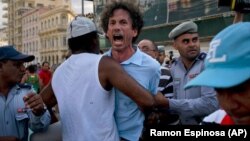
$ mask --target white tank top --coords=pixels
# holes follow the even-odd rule
[[[63,140],[66,141],[118,141],[119,137],[116,126],[114,118],[114,95],[105,90],[101,85],[99,81],[98,72],[98,68],[100,60],[102,56],[100,55],[85,53],[80,53],[82,54],[73,55],[57,68],[53,76],[52,81],[52,86],[57,99],[63,130]]]

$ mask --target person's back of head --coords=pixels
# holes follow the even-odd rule
[[[27,68],[27,70],[30,72],[28,73],[32,73],[32,74],[36,72],[36,66],[32,64],[33,65],[29,65]]]
[[[105,7],[102,13],[101,18],[101,25],[105,33],[107,33],[108,29],[109,21],[110,17],[112,17],[115,10],[122,9],[128,12],[132,22],[132,28],[137,30],[137,36],[133,37],[133,38],[132,42],[134,43],[138,37],[144,24],[143,21],[142,15],[139,8],[131,2],[121,1],[117,2],[113,2]]]
[[[95,24],[89,19],[84,17],[76,16],[70,23],[67,30],[67,37],[69,49],[71,50],[72,54],[82,52],[96,53],[97,55],[99,52],[99,43],[97,30]]]

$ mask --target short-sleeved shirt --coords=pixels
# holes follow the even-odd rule
[[[51,72],[47,70],[42,70],[42,68],[39,72],[39,76],[42,81],[44,86],[46,86],[48,84],[52,77],[52,73]]]
[[[199,124],[202,120],[204,117],[218,109],[219,107],[215,92],[213,88],[209,87],[192,87],[188,89],[184,89],[184,87],[187,83],[198,75],[203,71],[204,67],[204,60],[206,55],[205,53],[201,53],[196,59],[191,68],[188,70],[185,68],[183,63],[179,57],[172,65],[171,68],[171,73],[173,78],[173,82],[174,94],[173,99],[169,99],[169,106],[171,110],[177,111],[180,116],[182,125],[183,124]]]
[[[27,141],[28,139],[28,128],[29,128],[36,132],[37,131],[43,130],[47,128],[49,126],[50,122],[50,115],[48,111],[46,111],[43,115],[38,117],[33,114],[31,110],[27,109],[25,109],[25,105],[23,99],[24,96],[30,92],[34,92],[33,91],[30,86],[24,86],[15,85],[9,92],[8,97],[4,96],[1,92],[0,95],[0,136],[12,136],[16,137],[22,141]]]
[[[115,101],[116,105],[115,106],[115,117],[119,133],[119,136],[123,138],[131,141],[135,141],[139,140],[143,127],[144,117],[144,115],[140,110],[136,103],[120,91],[119,90],[114,88],[112,91],[115,95],[116,96]],[[136,47],[133,47],[137,50],[136,51],[129,59],[120,63],[127,73],[131,76],[139,83],[153,94],[157,94],[157,88],[159,83],[160,75],[160,64],[154,59],[148,55],[142,52]],[[110,49],[107,53],[108,56],[111,56],[111,51]]]
[[[161,73],[160,80],[158,88],[158,92],[159,91],[167,98],[172,98],[173,96],[173,83],[172,83],[173,81],[170,70],[168,67],[162,66],[161,67]]]

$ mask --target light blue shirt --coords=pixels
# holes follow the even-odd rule
[[[1,92],[0,95],[0,136],[14,136],[18,138],[22,141],[27,141],[28,139],[28,128],[29,128],[35,132],[40,131],[45,129],[49,126],[51,118],[49,112],[47,111],[41,116],[38,117],[33,114],[31,110],[25,111],[22,112],[22,110],[25,106],[23,99],[24,96],[29,93],[34,91],[30,87],[26,87],[24,88],[20,86],[16,85],[10,90],[7,99]]]
[[[213,112],[219,108],[218,100],[217,100],[215,91],[213,88],[209,87],[192,87],[188,89],[184,89],[184,86],[191,80],[201,73],[204,69],[204,61],[206,54],[202,53],[196,58],[196,59],[194,63],[190,69],[188,71],[185,67],[180,58],[179,58],[175,61],[171,67],[171,74],[173,78],[174,97],[173,99],[169,99],[169,107],[180,115],[181,123],[184,124],[188,124],[190,125],[195,124],[199,124],[205,116],[206,116]]]
[[[116,102],[115,113],[115,117],[119,133],[119,136],[128,140],[133,141],[138,141],[141,134],[143,128],[144,116],[144,115],[140,110],[136,103],[117,89],[113,89],[111,93],[115,93],[116,98],[115,104]],[[121,63],[122,66],[129,75],[131,76],[144,87],[148,90],[153,94],[157,94],[157,88],[159,83],[160,75],[160,64],[154,59],[148,55],[142,52],[137,48],[135,53],[127,60]],[[111,51],[110,49],[107,53],[108,56],[111,56]]]

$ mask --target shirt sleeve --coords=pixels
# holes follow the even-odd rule
[[[169,99],[169,105],[170,109],[177,111],[178,113],[184,117],[195,117],[204,116],[209,114],[213,112],[219,108],[219,106],[214,89],[209,87],[201,87],[201,97],[193,99]]]
[[[150,92],[155,95],[157,94],[159,82],[160,80],[160,75],[161,71],[160,70],[160,66],[158,69],[157,68],[153,76],[152,74],[152,78],[151,76],[149,87],[150,85]]]
[[[31,110],[29,113],[29,118],[30,116],[29,125],[30,129],[35,132],[42,131],[46,130],[50,124],[51,118],[51,117],[48,110],[46,110],[43,115],[39,116],[35,116],[32,112]]]

